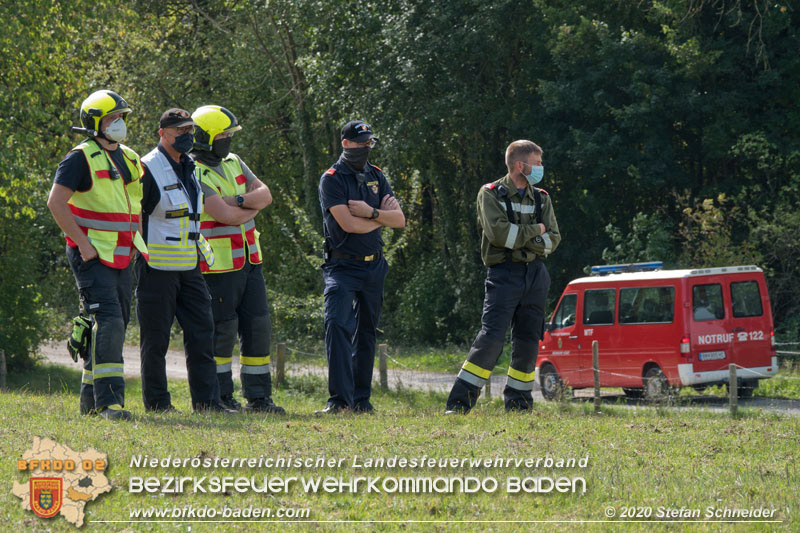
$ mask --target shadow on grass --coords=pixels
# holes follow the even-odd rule
[[[7,385],[9,390],[15,392],[24,392],[34,394],[45,394],[62,393],[79,395],[82,372],[82,367],[76,363],[74,368],[50,364],[38,364],[31,369],[22,373],[15,373],[7,375]]]
[[[372,398],[389,400],[399,406],[414,410],[432,408],[444,408],[446,397],[444,393],[428,391],[428,392],[408,388],[399,382],[388,390],[384,390],[374,384],[372,390]],[[291,391],[310,397],[320,397],[327,400],[328,390],[327,379],[319,377],[306,375],[302,376],[287,376],[281,390]]]

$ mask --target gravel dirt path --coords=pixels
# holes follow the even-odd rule
[[[424,391],[449,392],[455,376],[451,374],[400,369],[388,369],[388,379],[390,388],[401,387]],[[800,416],[800,400],[791,399],[754,397],[750,399],[739,399],[739,406],[783,413],[793,416]],[[724,411],[728,409],[727,398],[707,395],[681,396],[681,402],[678,408],[699,408],[717,411]],[[65,366],[78,368],[80,366],[73,362],[66,349],[63,342],[51,342],[40,346],[40,352],[46,361]],[[166,358],[167,378],[187,379],[187,374],[184,354],[176,350],[169,350]],[[140,373],[140,356],[138,346],[125,345],[123,354],[125,376],[138,377]],[[327,366],[292,363],[286,363],[286,373],[295,376],[309,375],[323,378],[327,377]],[[603,401],[629,406],[633,408],[648,407],[640,402],[628,400],[620,394],[603,391]],[[493,375],[491,379],[492,396],[501,396],[506,377],[501,375]],[[591,401],[592,389],[574,391],[573,402]],[[544,401],[537,382],[534,389],[534,401]],[[233,358],[233,374],[236,378],[239,374],[239,364],[238,357]],[[379,380],[379,375],[376,363],[374,378],[376,385]]]

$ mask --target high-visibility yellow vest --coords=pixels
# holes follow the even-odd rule
[[[138,230],[139,217],[141,210],[142,188],[140,179],[143,174],[143,168],[137,154],[126,146],[120,145],[132,180],[126,184],[121,172],[104,149],[92,138],[72,149],[83,152],[89,167],[92,185],[88,191],[76,191],[68,202],[71,211],[78,225],[87,236],[93,246],[97,251],[100,262],[112,268],[123,269],[129,265],[132,247],[136,246],[143,254],[147,254],[147,248]],[[68,236],[67,241],[71,247],[76,245]]]
[[[258,239],[259,235],[252,220],[240,225],[233,226],[218,222],[204,211],[201,216],[200,231],[210,244],[214,254],[214,264],[210,265],[200,257],[202,273],[217,273],[240,270],[245,264],[246,255],[251,264],[260,264],[262,260]],[[224,177],[199,160],[196,160],[196,172],[200,182],[216,189],[221,197],[246,194],[246,180],[238,157],[230,153],[221,163]]]
[[[142,162],[147,166],[160,193],[160,199],[148,218],[145,238],[149,253],[147,260],[148,265],[156,270],[179,271],[187,271],[196,268],[199,250],[209,264],[214,264],[214,256],[209,244],[199,231],[200,217],[202,210],[202,194],[199,182],[196,183],[196,197],[192,199],[197,207],[197,212],[193,209],[188,192],[179,179],[167,157],[157,147],[143,157]],[[191,177],[196,180],[196,176]]]

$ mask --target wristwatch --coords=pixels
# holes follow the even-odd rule
[[[244,203],[244,197],[241,195],[236,195],[236,199],[237,205],[238,207],[242,208]]]
[[[378,209],[374,208],[373,207],[373,211],[370,217],[371,220],[377,219],[379,215],[379,213]]]

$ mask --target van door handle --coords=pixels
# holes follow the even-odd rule
[[[743,327],[732,328],[731,332],[738,332],[743,331],[746,329]]]
[[[572,339],[576,339],[579,337],[576,335],[574,336],[570,336],[567,338]]]

